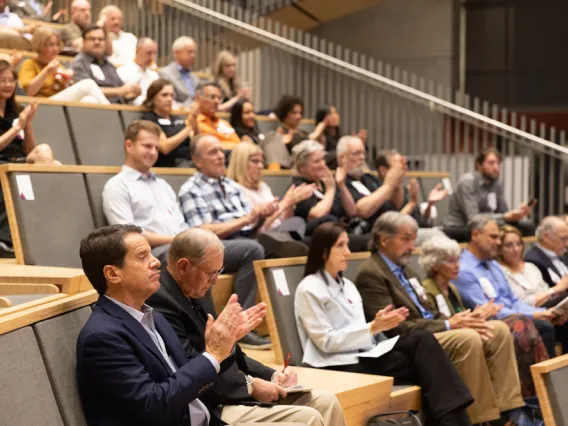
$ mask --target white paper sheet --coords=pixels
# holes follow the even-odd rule
[[[35,200],[35,197],[30,177],[29,175],[16,175],[16,182],[20,199],[25,200],[32,201],[30,200]]]
[[[284,296],[288,296],[291,294],[290,293],[286,277],[284,272],[283,269],[277,269],[273,270],[273,276],[277,291],[279,295]]]
[[[442,184],[445,190],[446,189],[450,195],[453,193],[453,190],[451,182],[449,178],[442,178]]]
[[[568,314],[568,297],[565,298],[552,308],[552,310],[559,313],[560,314]]]
[[[312,388],[304,387],[306,386],[298,384],[287,388],[284,389],[286,390],[288,394],[298,393],[302,393],[311,392],[312,390]]]
[[[383,341],[374,346],[373,348],[367,351],[361,352],[356,355],[359,357],[378,358],[383,355],[391,351],[394,347],[398,340],[400,336],[396,336],[394,337]]]

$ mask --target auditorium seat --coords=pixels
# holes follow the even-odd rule
[[[142,117],[143,112],[141,111],[130,111],[122,110],[124,111],[120,111],[120,113],[122,120],[123,126],[125,130],[132,122],[136,120],[140,120]]]
[[[72,133],[75,144],[79,164],[86,165],[96,165],[115,166],[122,165],[125,159],[124,146],[124,131],[118,111],[109,109],[73,107],[68,107],[67,111],[70,129]]]
[[[566,396],[568,393],[568,354],[566,354],[531,366],[531,371],[539,403],[546,426],[563,426],[568,424],[568,407],[566,404]]]
[[[73,165],[78,164],[63,107],[56,105],[41,105],[36,114],[32,122],[32,126],[37,144],[46,143],[50,145],[53,151],[55,158],[63,164]]]
[[[81,267],[78,248],[80,239],[85,236],[95,228],[83,176],[79,173],[11,173],[9,177],[12,196],[25,263],[32,265],[75,267]],[[30,178],[34,194],[35,200],[22,199],[18,193],[16,177],[21,175],[26,175]]]
[[[49,379],[32,327],[28,326],[0,336],[0,424],[7,425],[39,425],[60,426],[64,425]]]
[[[289,174],[289,175],[284,174],[278,175],[269,175],[265,174],[262,179],[269,186],[272,191],[273,195],[282,199],[290,186],[291,186],[292,182],[293,175]]]
[[[47,372],[61,415],[66,426],[87,426],[83,413],[76,383],[76,355],[75,346],[79,332],[88,319],[92,311],[91,307],[87,306],[34,324],[33,329],[39,345],[40,350],[44,360]]]

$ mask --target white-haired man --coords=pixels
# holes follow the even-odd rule
[[[195,59],[197,51],[197,45],[193,39],[186,36],[182,36],[175,40],[172,45],[173,61],[165,67],[160,70],[160,77],[164,78],[170,81],[174,87],[175,91],[175,101],[179,103],[187,106],[193,102],[199,82],[199,78],[192,73],[192,69]]]
[[[286,388],[297,384],[297,374],[290,368],[286,368],[283,372],[274,370],[246,356],[241,350],[239,345],[235,345],[234,361],[232,366],[220,375],[215,387],[200,397],[210,411],[219,413],[219,417],[228,424],[247,422],[298,422],[313,426],[345,426],[345,420],[337,398],[329,392],[315,389],[308,394],[287,395]],[[148,299],[148,304],[162,314],[173,327],[180,341],[187,351],[205,351],[206,339],[205,332],[206,328],[208,307],[203,303],[207,299],[203,297],[217,280],[219,270],[223,264],[224,245],[212,231],[192,227],[175,236],[169,249],[167,267],[161,271],[160,289]],[[282,405],[278,404],[272,407],[244,406],[243,402],[252,400],[264,403],[282,401]],[[267,308],[264,304],[258,304],[246,311],[247,317],[256,317]]]
[[[543,219],[536,230],[537,243],[526,253],[524,260],[535,264],[541,272],[544,279],[550,287],[554,287],[568,272],[568,265],[564,256],[568,245],[568,226],[562,218],[553,216],[548,216]]]
[[[137,37],[133,34],[122,31],[123,19],[123,12],[116,6],[110,5],[103,8],[100,12],[97,24],[106,30],[108,36],[112,43],[112,54],[108,59],[113,65],[118,66],[128,63],[134,59],[137,43]]]

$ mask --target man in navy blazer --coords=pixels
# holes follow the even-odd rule
[[[554,287],[561,279],[568,279],[568,266],[566,263],[565,253],[568,246],[568,226],[563,219],[553,216],[548,216],[543,219],[537,228],[536,233],[537,243],[525,254],[524,261],[535,264],[541,272],[544,279],[550,287]]]
[[[152,256],[150,246],[142,235],[142,229],[133,225],[114,225],[97,229],[81,241],[80,255],[85,273],[100,296],[91,316],[79,334],[77,345],[77,382],[88,425],[199,426],[222,424],[198,398],[213,386],[219,372],[233,362],[230,358],[237,340],[260,323],[265,311],[262,306],[245,316],[234,294],[216,321],[209,315],[207,323],[205,352],[201,353],[193,351],[186,353],[169,323],[158,313],[143,302],[159,288],[160,262]]]

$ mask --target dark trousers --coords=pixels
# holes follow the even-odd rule
[[[545,346],[550,358],[554,358],[556,356],[555,351],[555,345],[556,337],[555,328],[549,321],[543,320],[532,320],[537,328]]]
[[[424,402],[423,407],[430,426],[467,426],[472,425],[465,410],[473,401],[471,394],[462,381],[451,362],[433,335],[429,332],[422,330],[414,330],[406,335],[401,335],[393,350],[379,358],[360,358],[359,364],[329,367],[328,369],[368,374],[374,374],[394,377],[394,385],[417,385],[421,387]]]

